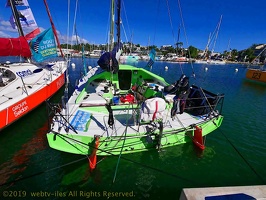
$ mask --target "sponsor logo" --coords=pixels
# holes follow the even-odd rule
[[[26,100],[18,104],[13,107],[12,106],[12,110],[13,112],[15,117],[17,117],[21,115],[29,109],[29,106],[27,104]]]
[[[33,72],[32,71],[28,69],[28,70],[16,72],[16,73],[18,76],[23,78],[29,76],[33,74]]]

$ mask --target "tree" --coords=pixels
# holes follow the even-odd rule
[[[234,50],[231,50],[231,60],[234,61],[238,58],[238,51],[236,49],[232,49]]]
[[[251,62],[253,61],[255,57],[254,54],[254,50],[252,48],[248,48],[245,52],[245,56],[247,56],[248,61]]]
[[[190,57],[193,58],[197,58],[198,56],[198,49],[196,47],[190,46],[189,45],[188,50],[190,53]],[[187,57],[189,57],[188,53],[187,52]]]

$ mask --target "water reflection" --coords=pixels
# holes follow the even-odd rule
[[[16,152],[11,159],[5,162],[0,165],[0,185],[6,184],[7,186],[11,186],[14,184],[11,182],[15,182],[22,177],[23,172],[28,168],[31,157],[37,153],[47,148],[46,142],[44,139],[46,134],[48,130],[48,125],[46,122],[37,132],[35,136],[32,137],[29,141],[22,145],[21,149]],[[10,184],[7,183],[10,182]]]

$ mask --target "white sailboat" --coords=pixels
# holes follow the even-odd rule
[[[9,56],[19,56],[23,61],[17,62],[11,62],[7,60],[6,62],[0,64],[0,130],[8,126],[28,113],[53,95],[64,85],[65,81],[66,61],[63,59],[57,61],[51,60],[54,62],[42,62],[48,59],[54,58],[57,54],[57,48],[52,29],[48,29],[39,34],[36,29],[32,32],[24,36],[23,30],[20,21],[24,21],[24,23],[30,23],[26,17],[22,14],[23,10],[21,11],[17,10],[18,3],[21,6],[26,6],[28,12],[30,9],[28,2],[24,0],[22,5],[20,1],[9,0],[8,3],[12,10],[16,25],[19,31],[20,36],[17,38],[0,38],[0,56],[4,57]],[[29,44],[27,40],[33,38]]]
[[[221,58],[217,58],[217,55],[214,59],[214,51],[220,28],[222,20],[222,14],[221,16],[219,22],[216,27],[214,32],[212,33],[214,34],[210,34],[207,44],[202,56],[203,58],[195,61],[196,63],[207,64],[218,64],[222,65],[226,64],[226,62],[225,60]],[[212,43],[212,49],[210,55],[208,55],[209,49],[209,48]],[[213,39],[213,44],[212,42]]]

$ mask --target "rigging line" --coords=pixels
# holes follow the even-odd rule
[[[75,33],[76,41],[76,45],[78,46],[80,42],[79,41],[78,34],[77,33],[76,24],[74,24]]]
[[[77,8],[78,12],[77,10],[78,16],[77,17],[79,22],[82,24],[86,23],[84,20],[85,18],[83,14],[83,12],[81,12],[81,8],[82,6],[80,2],[77,6]],[[80,38],[80,42],[86,44],[84,43],[88,43],[84,41],[84,31],[83,31],[79,32],[79,33],[81,37]]]
[[[129,26],[127,15],[126,9],[125,6],[124,1],[121,2],[122,4],[125,15],[126,22],[127,24],[128,31],[130,34],[131,30]]]
[[[193,181],[177,175],[175,174],[170,173],[154,167],[147,165],[141,163],[121,156],[120,158],[124,160],[140,166],[148,169],[152,169],[153,170],[169,176],[186,181],[194,184],[199,186],[202,185],[198,182]],[[63,136],[61,137],[64,141],[65,139],[63,137],[65,137],[76,142],[81,144],[89,146],[87,147],[90,148],[96,148],[93,146],[91,146],[82,142],[69,137],[59,133],[57,134]],[[105,153],[110,155],[111,156],[118,156],[114,154],[105,150],[104,150],[97,148],[97,150]]]
[[[199,186],[202,185],[198,182],[193,181],[183,177],[179,176],[175,174],[170,173],[154,167],[146,165],[124,157],[119,157],[122,159],[145,168],[153,170],[169,176],[186,181],[194,184]],[[29,176],[19,178],[13,181],[9,181],[2,184],[0,184],[0,187],[5,185],[17,183],[17,182],[25,180],[42,174],[55,170],[68,166],[81,161],[85,159],[87,159],[87,157],[83,157],[83,158],[76,160],[73,161],[60,166],[56,167],[43,171],[38,172]],[[118,156],[108,152],[106,152],[113,156]],[[105,157],[98,162],[99,164],[103,159],[107,158]],[[99,149],[98,150],[105,152],[104,151],[100,149]],[[96,147],[91,147],[94,148]]]
[[[70,20],[70,0],[68,0],[68,11],[67,26],[67,51],[69,48],[69,41],[68,43],[69,38],[69,34]]]
[[[159,21],[158,20],[159,13],[160,9],[159,10],[160,6],[160,0],[158,0],[157,13],[155,22]],[[157,33],[157,24],[159,23],[155,23],[155,26],[154,30],[155,28],[153,40],[152,44],[154,45],[155,43],[155,37]]]
[[[212,112],[213,110],[214,112],[214,109],[211,105],[208,99],[205,94],[205,93],[202,88],[201,86],[200,89],[202,93],[203,94],[206,101],[208,105]],[[206,105],[206,107],[207,107],[207,106]]]
[[[70,124],[68,119],[67,119],[59,112],[54,111],[53,108],[52,104],[49,102],[49,100],[44,101],[46,102],[46,106],[47,104],[48,106],[55,115],[58,114],[58,117],[59,115],[68,126],[68,128],[72,128],[70,129],[75,132],[77,135],[78,133],[74,127]],[[68,112],[67,115],[68,113],[67,117],[70,117]]]
[[[59,169],[63,167],[65,167],[72,164],[79,162],[85,159],[86,159],[88,158],[84,157],[83,158],[76,160],[70,162],[63,165],[59,166],[46,170],[38,172],[28,176],[19,178],[13,181],[9,181],[2,184],[0,184],[0,187],[5,185],[17,183],[17,182],[31,178],[45,173],[55,170]]]
[[[173,28],[171,15],[170,11],[169,4],[168,0],[166,0],[168,12],[168,14],[170,22],[172,33],[174,41],[174,45],[176,43],[175,38],[174,32]]]
[[[186,32],[185,25],[183,17],[181,5],[180,0],[176,0],[178,1],[178,5],[180,13],[180,16],[184,32],[186,42],[187,46],[189,45],[188,40],[188,38]],[[188,51],[190,62],[190,63],[192,70],[193,75],[192,73],[192,75],[194,78],[195,80],[196,78],[194,70],[193,63],[191,61],[191,54],[189,49],[188,47]]]
[[[263,50],[249,63],[247,67],[248,69],[252,63],[259,57],[260,57],[260,56],[266,49],[266,45]]]
[[[222,15],[221,15],[219,23],[218,23],[216,32],[213,46],[212,53],[213,53],[215,48],[217,39],[218,37],[219,32],[222,19]]]
[[[124,25],[125,24],[121,23],[124,33],[126,40],[126,42],[129,42],[127,36],[124,26]]]
[[[109,45],[110,41],[109,43],[110,39],[110,28],[111,30],[110,24],[112,19],[111,16],[112,3],[110,3],[109,11],[108,15],[108,17],[109,15],[108,20],[106,28],[106,37],[107,35],[106,39],[106,43],[108,43],[107,51],[111,51],[113,49],[109,49],[110,47],[110,43]]]
[[[116,177],[118,168],[118,164],[119,165],[122,153],[126,139],[126,135],[128,126],[129,110],[129,106],[128,108],[127,117],[126,122],[126,126],[125,130],[124,139],[121,150],[120,151],[120,152],[117,163],[114,176],[112,184],[113,182],[114,184]]]
[[[85,158],[90,160],[88,161],[91,162],[88,155],[84,155],[86,156],[80,159],[70,162],[63,165],[58,166],[44,171],[38,172],[29,176],[24,177],[14,180],[16,181],[11,181],[1,184],[0,183],[0,187],[8,184],[14,183],[30,178],[40,175],[44,173],[50,172],[51,171],[56,170],[61,168],[78,162],[85,159]],[[82,151],[68,141],[63,138],[60,133],[58,135],[61,139],[65,141],[72,146],[78,150],[82,153],[83,153]],[[104,160],[107,157],[105,157],[103,158],[97,162],[97,164]],[[69,139],[71,139],[70,137]]]
[[[266,183],[264,179],[260,176],[252,166],[244,157],[240,152],[235,146],[228,138],[220,129],[218,129],[229,143],[238,154],[248,166],[256,175],[262,182],[264,184]]]
[[[76,0],[75,11],[73,23],[73,27],[72,34],[74,37],[76,26],[76,18],[77,14],[78,0]],[[71,45],[73,45],[73,40],[72,38]]]
[[[68,89],[70,81],[69,83],[69,76],[70,60],[68,55],[66,56],[65,56],[67,64],[65,78],[66,76],[66,79],[64,93],[67,97],[68,99],[68,93],[69,89]],[[68,53],[69,49],[69,35],[70,19],[70,0],[68,0],[68,7],[67,11],[68,15],[67,20],[67,38],[66,40],[67,46],[66,45],[67,51]]]

